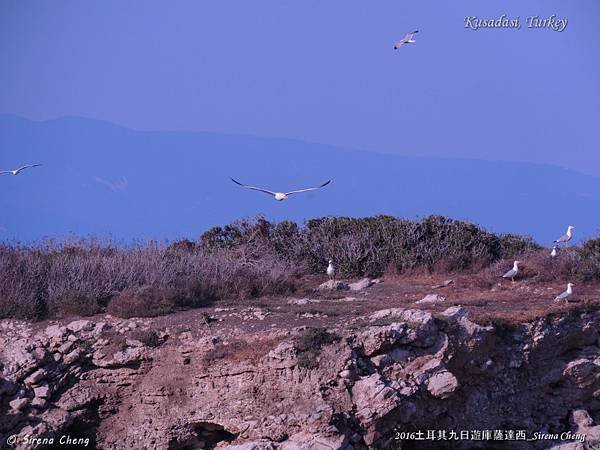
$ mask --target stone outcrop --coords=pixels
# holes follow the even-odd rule
[[[414,303],[419,304],[427,304],[442,303],[446,301],[446,297],[443,296],[438,294],[428,294],[420,300],[419,300]]]
[[[337,280],[330,280],[328,281],[323,283],[317,288],[320,290],[349,290],[350,288],[348,284],[344,282]]]
[[[357,325],[343,324],[332,331],[340,338],[313,348],[301,339],[303,328],[282,327],[253,332],[206,325],[206,330],[154,329],[150,319],[122,320],[110,317],[49,324],[41,328],[19,321],[0,321],[0,439],[13,435],[47,438],[61,434],[89,438],[95,447],[110,449],[153,448],[215,448],[235,450],[358,449],[384,449],[397,447],[397,432],[420,430],[525,430],[530,435],[541,431],[551,437],[528,443],[526,448],[585,449],[600,448],[600,359],[599,344],[600,313],[567,313],[526,323],[513,328],[484,326],[471,322],[465,309],[451,306],[438,317],[418,309],[394,308],[376,311]],[[551,439],[554,433],[586,434],[586,441]],[[258,323],[264,320],[257,309],[248,314]],[[457,442],[453,448],[471,448],[472,441]],[[407,448],[419,448],[410,440]],[[17,442],[14,448],[29,448]]]

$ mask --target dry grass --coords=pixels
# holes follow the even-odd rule
[[[309,220],[303,228],[291,222],[270,223],[260,217],[254,221],[244,220],[210,230],[202,235],[198,242],[184,240],[167,245],[151,244],[126,246],[88,241],[63,243],[45,242],[34,245],[0,244],[0,319],[8,317],[34,319],[56,318],[73,315],[91,315],[106,311],[122,317],[163,315],[179,309],[201,307],[223,300],[232,301],[258,297],[284,295],[306,287],[320,281],[318,275],[324,272],[328,259],[332,258],[340,277],[387,275],[448,274],[456,278],[468,273],[468,285],[475,290],[492,290],[500,280],[500,275],[510,268],[514,258],[523,261],[521,279],[533,283],[600,280],[600,239],[588,241],[581,247],[560,250],[558,258],[550,259],[549,250],[540,248],[528,238],[511,235],[495,235],[469,223],[432,216],[416,222],[379,215],[369,218],[324,218]],[[346,293],[316,294],[322,298],[338,298]]]
[[[239,299],[272,294],[285,294],[294,290],[298,270],[290,263],[273,255],[264,255],[260,260],[242,261],[234,250],[205,251],[201,249],[152,244],[145,246],[120,247],[110,244],[83,241],[73,245],[44,243],[33,246],[0,245],[0,318],[43,319],[49,317],[61,317],[72,314],[89,315],[108,309],[113,313],[126,317],[163,314],[174,309],[204,306],[219,299]]]

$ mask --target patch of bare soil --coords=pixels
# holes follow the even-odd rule
[[[525,280],[514,281],[499,279],[489,287],[482,287],[477,275],[460,274],[455,276],[415,274],[417,275],[386,277],[382,282],[360,291],[321,291],[307,287],[291,297],[272,297],[220,302],[209,307],[185,311],[145,320],[157,329],[170,329],[176,335],[188,331],[195,336],[216,334],[234,337],[243,334],[295,329],[303,327],[341,327],[364,322],[371,313],[386,308],[411,308],[424,310],[437,315],[452,306],[461,306],[468,311],[470,320],[482,324],[501,322],[516,324],[563,312],[600,309],[600,283],[577,284],[575,293],[569,302],[554,302],[555,296],[565,290],[564,282],[537,283]],[[244,355],[248,346],[239,342],[223,352],[236,359]],[[416,303],[429,294],[436,294],[443,297],[444,301],[432,303]],[[327,279],[323,277],[312,277],[310,283],[315,287]],[[449,286],[439,287],[448,279],[454,280]]]

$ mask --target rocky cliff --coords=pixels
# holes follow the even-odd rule
[[[561,449],[599,448],[600,388],[599,311],[566,312],[515,326],[482,326],[470,321],[464,308],[452,307],[435,316],[419,309],[386,308],[366,317],[330,325],[326,330],[276,325],[255,330],[221,326],[209,316],[196,313],[190,327],[153,319],[122,320],[109,316],[83,320],[36,324],[14,321],[0,321],[0,444],[20,449],[66,444],[109,449],[176,448],[279,449],[508,448],[548,448],[561,445]],[[239,314],[261,319],[261,310],[249,310]]]

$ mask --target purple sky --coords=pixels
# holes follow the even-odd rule
[[[600,1],[512,0],[398,1],[311,0],[131,1],[6,0],[0,3],[0,113],[11,113],[38,120],[70,115],[102,119],[138,129],[207,131],[285,137],[396,154],[529,161],[553,164],[600,176]],[[467,30],[463,27],[465,15],[496,18],[503,13],[522,19],[522,30]],[[554,13],[570,20],[565,32],[526,29],[525,18],[530,15],[547,16]],[[392,44],[408,30],[419,28],[418,45],[393,51]]]

